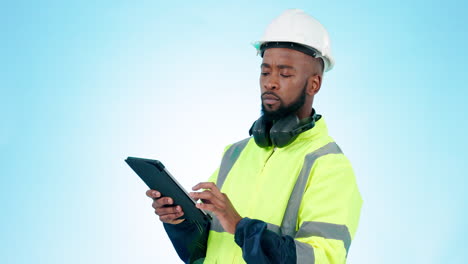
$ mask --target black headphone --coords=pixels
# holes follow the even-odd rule
[[[255,142],[258,146],[263,148],[271,146],[276,146],[280,148],[287,146],[295,140],[299,134],[312,128],[315,126],[315,122],[321,118],[321,115],[315,113],[315,110],[313,110],[311,121],[301,125],[299,118],[295,114],[291,114],[274,122],[267,120],[263,115],[256,121],[253,124],[249,131],[249,134],[254,137]]]

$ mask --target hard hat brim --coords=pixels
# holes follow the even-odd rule
[[[288,48],[302,52],[315,58],[321,58],[324,62],[324,72],[326,72],[330,70],[334,67],[334,61],[328,56],[324,56],[316,49],[307,45],[301,44],[302,43],[283,41],[256,41],[251,43],[251,44],[257,51],[257,55],[260,55],[262,58],[264,50],[261,46],[267,43],[291,43],[296,44],[292,46],[288,46],[276,45],[276,47],[277,48]],[[311,54],[306,52],[311,51],[315,52],[315,57],[312,52]],[[298,49],[297,47],[303,47],[303,49],[301,48]],[[275,47],[275,46],[272,46],[271,48]]]

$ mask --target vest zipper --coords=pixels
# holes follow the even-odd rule
[[[263,171],[266,166],[266,165],[272,156],[275,152],[277,148],[278,147],[274,147],[272,151],[267,158],[264,163],[261,172],[260,170],[260,175],[263,174]]]
[[[267,158],[264,162],[263,166],[261,170],[257,176],[258,177],[263,180],[261,181],[264,182],[265,180],[266,179],[262,179],[262,176],[265,168],[268,162],[272,156],[275,152],[277,148],[278,147],[274,147],[273,149]],[[250,215],[252,212],[250,210],[252,210],[252,208],[256,208],[257,204],[256,206],[257,196],[258,192],[256,192],[251,196],[253,196],[252,199],[254,206],[252,206],[249,211],[250,211]],[[262,185],[261,183],[260,185]]]

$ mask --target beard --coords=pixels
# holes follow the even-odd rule
[[[299,95],[297,99],[287,106],[285,106],[281,98],[278,97],[280,102],[280,105],[278,109],[274,111],[268,111],[265,107],[263,103],[261,105],[261,111],[264,117],[267,121],[276,121],[296,112],[305,104],[306,98],[306,88],[308,83],[307,80],[302,91]],[[266,94],[274,94],[272,95],[278,96],[272,92],[266,92],[261,95]]]

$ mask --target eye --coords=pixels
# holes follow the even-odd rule
[[[267,72],[261,72],[261,73],[262,76],[266,76],[270,74]]]
[[[281,74],[282,77],[287,78],[291,77],[294,75]]]

